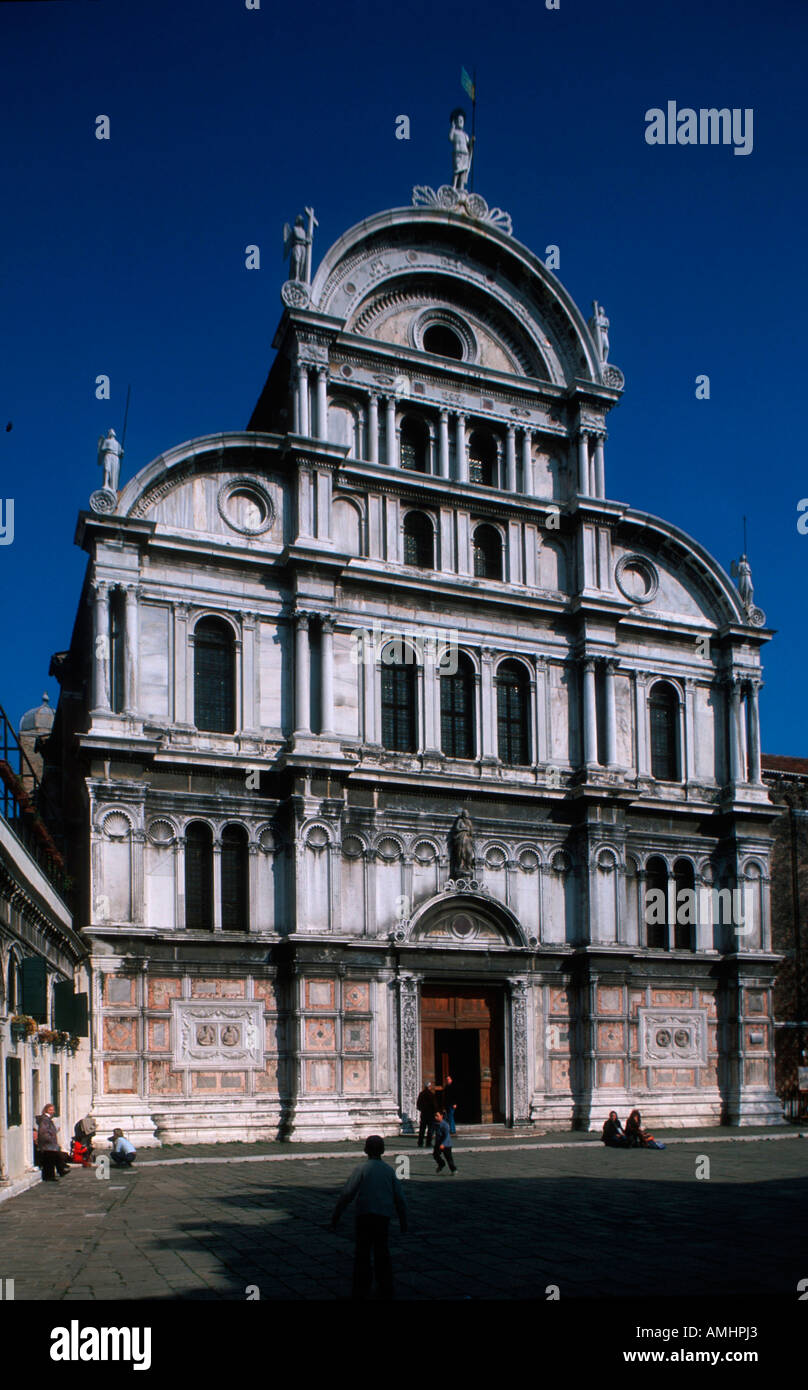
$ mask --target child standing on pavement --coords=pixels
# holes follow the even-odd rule
[[[441,1172],[447,1164],[452,1175],[457,1171],[454,1163],[452,1151],[452,1139],[449,1125],[442,1111],[437,1110],[435,1114],[435,1145],[433,1151],[433,1156],[437,1165],[437,1172]]]

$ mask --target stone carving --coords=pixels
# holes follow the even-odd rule
[[[731,574],[736,579],[741,601],[750,625],[760,627],[765,625],[766,617],[764,611],[754,605],[754,593],[751,568],[746,554],[742,554],[738,561],[732,561]]]
[[[174,1068],[209,1069],[218,1067],[264,1069],[264,1058],[261,1042],[263,1001],[209,1001],[204,1003],[182,1000],[172,1000],[174,1055],[172,1064]]]
[[[461,107],[452,111],[449,138],[452,148],[452,160],[453,176],[452,187],[456,190],[465,190],[469,175],[473,156],[474,137],[470,137],[465,128],[465,113]]]
[[[436,191],[426,184],[413,187],[412,206],[430,206],[463,213],[477,221],[490,223],[503,231],[508,235],[512,235],[512,219],[508,213],[499,208],[490,208],[485,200],[481,195],[456,189],[451,186],[443,185]]]
[[[419,989],[420,977],[412,975],[401,975],[398,979],[400,1016],[400,1064],[402,1132],[413,1133],[416,1116],[416,1099],[419,1089]]]
[[[120,468],[120,462],[124,451],[115,434],[114,429],[109,429],[106,436],[99,437],[98,444],[98,465],[103,468],[103,474],[102,491],[109,491],[117,496]]]
[[[521,977],[509,979],[511,994],[511,1032],[513,1119],[514,1123],[526,1122],[529,1118],[528,1109],[528,1048],[527,1025],[527,980]]]
[[[595,300],[592,305],[593,313],[589,321],[589,325],[596,342],[601,363],[605,365],[608,359],[609,347],[609,321],[602,306]]]
[[[609,364],[603,370],[602,374],[604,385],[621,390],[624,388],[625,382],[624,374],[620,369],[613,365]]]
[[[639,1018],[639,1032],[640,1066],[653,1065],[665,1068],[707,1066],[707,1011],[699,1009],[670,1011],[665,1009],[640,1008],[638,1012]]]
[[[451,828],[448,841],[450,862],[450,879],[455,880],[472,877],[474,869],[473,830],[471,818],[465,809],[458,814]]]
[[[281,291],[281,297],[284,304],[291,308],[306,308],[310,301],[310,294],[307,286],[298,281],[290,280],[283,284]]]
[[[302,213],[297,216],[293,227],[287,223],[284,227],[284,258],[288,255],[290,260],[291,280],[309,284],[311,279],[311,256],[313,241],[313,229],[318,223],[312,208],[308,207],[304,210],[308,219],[308,227]]]

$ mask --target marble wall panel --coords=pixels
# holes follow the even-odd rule
[[[171,715],[169,696],[170,656],[172,645],[170,638],[171,613],[169,607],[142,601],[139,610],[139,703],[140,711],[147,717],[159,720],[168,720]]]

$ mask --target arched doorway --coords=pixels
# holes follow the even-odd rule
[[[439,1094],[449,1075],[452,1079],[457,1122],[461,1125],[505,1122],[505,1023],[504,990],[502,986],[424,982],[421,989],[421,1053],[423,1078],[432,1081]]]

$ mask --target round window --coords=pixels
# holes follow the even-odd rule
[[[464,355],[463,345],[459,337],[451,328],[444,324],[436,323],[427,327],[423,335],[423,344],[426,351],[432,354],[462,361]]]
[[[219,491],[217,502],[219,513],[225,522],[234,530],[246,535],[257,535],[269,529],[274,519],[274,507],[269,493],[257,482],[248,478],[238,478],[225,483]]]

